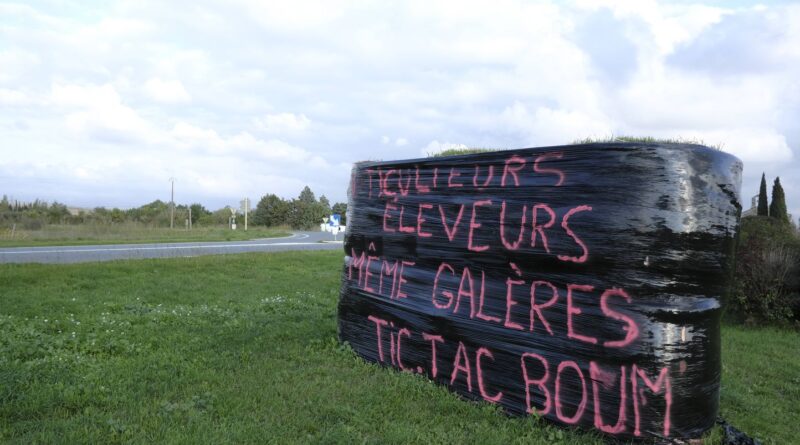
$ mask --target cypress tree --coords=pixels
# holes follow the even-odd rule
[[[776,177],[772,190],[772,201],[769,210],[770,216],[787,223],[789,222],[788,213],[786,205],[784,192],[779,180],[779,177]]]
[[[758,199],[757,215],[762,216],[768,216],[768,205],[767,186],[764,173],[762,173],[762,177],[761,181],[759,194]]]

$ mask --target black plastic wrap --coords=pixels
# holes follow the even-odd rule
[[[344,250],[346,254],[339,310],[339,336],[366,360],[425,375],[468,398],[498,403],[511,414],[536,413],[553,422],[598,430],[619,438],[648,437],[693,438],[713,426],[717,412],[720,378],[720,305],[727,288],[732,267],[734,240],[739,221],[741,161],[728,154],[699,145],[612,143],[537,148],[447,157],[355,164],[351,179]]]

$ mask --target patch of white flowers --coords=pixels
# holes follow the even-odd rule
[[[279,295],[275,295],[277,296],[266,297],[261,299],[260,302],[264,304],[269,304],[282,303],[286,301],[287,300],[285,296]]]

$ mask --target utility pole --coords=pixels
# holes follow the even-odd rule
[[[192,228],[192,209],[190,205],[189,207],[189,220],[188,225],[190,231]]]
[[[174,185],[175,179],[176,178],[172,177],[168,180],[171,182],[171,191],[170,212],[170,229],[174,228]]]

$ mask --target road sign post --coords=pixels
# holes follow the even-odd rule
[[[245,197],[244,199],[240,201],[240,209],[242,213],[243,213],[245,217],[245,221],[244,230],[247,231],[248,223],[248,215],[250,207],[250,203],[249,198]]]

